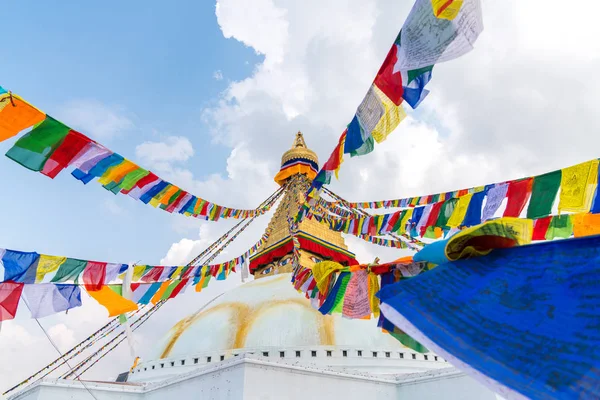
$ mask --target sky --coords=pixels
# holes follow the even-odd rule
[[[325,161],[369,86],[412,5],[412,1],[374,0],[334,0],[330,1],[254,0],[181,1],[77,2],[70,0],[56,3],[8,2],[3,8],[5,34],[0,39],[4,62],[0,63],[0,84],[72,127],[200,197],[231,207],[253,208],[277,189],[272,177],[278,172],[281,154],[291,146],[296,131],[303,131],[307,144]],[[429,97],[371,155],[347,160],[331,189],[350,201],[367,201],[435,193],[538,174],[598,157],[600,117],[595,108],[600,104],[600,48],[597,44],[599,3],[587,0],[571,4],[550,0],[541,8],[533,2],[483,0],[484,29],[474,51],[457,60],[435,66]],[[124,196],[113,196],[94,182],[84,186],[65,172],[52,180],[0,156],[0,179],[4,195],[0,197],[0,247],[102,261],[169,265],[185,263],[233,225],[233,221],[207,222],[166,213]],[[49,363],[57,354],[36,322],[22,308],[14,321],[3,322],[0,332],[0,354],[15,361],[0,365],[0,389],[8,387]],[[200,294],[191,291],[171,301],[133,336],[142,357],[170,326],[218,294],[241,284],[235,275],[224,282],[216,282]],[[83,306],[67,313],[38,320],[63,353],[107,322],[106,311],[85,295]],[[129,351],[122,346],[99,363],[85,378],[110,379],[130,367]],[[223,261],[240,255],[261,236],[270,215],[258,219],[219,259]],[[346,242],[362,262],[378,256],[384,261],[404,255],[349,237]],[[0,152],[6,153],[14,139],[0,143]]]

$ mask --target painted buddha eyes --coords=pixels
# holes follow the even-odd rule
[[[289,258],[281,260],[279,264],[280,266],[284,266],[288,264],[291,260],[292,259]]]
[[[318,263],[322,261],[322,260],[314,256],[310,256],[310,260],[316,263]]]
[[[272,266],[265,268],[261,273],[261,274],[266,275],[272,272],[273,268]]]

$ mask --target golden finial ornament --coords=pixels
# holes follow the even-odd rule
[[[282,166],[287,162],[294,159],[299,159],[303,158],[314,162],[318,164],[318,158],[315,152],[309,149],[307,146],[302,133],[299,131],[296,135],[291,149],[285,152],[282,157],[281,164]]]

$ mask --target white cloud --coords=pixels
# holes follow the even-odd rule
[[[180,136],[170,136],[161,142],[153,142],[147,141],[137,146],[135,150],[136,156],[143,165],[161,170],[169,170],[171,163],[178,162],[184,162],[194,155],[193,146],[188,138]]]
[[[221,70],[215,70],[213,74],[213,78],[218,81],[224,80],[223,79],[223,74]]]
[[[65,324],[61,323],[56,325],[55,325],[48,329],[48,334],[59,348],[60,349],[67,349],[73,347],[76,343],[74,334],[73,329],[68,328]]]
[[[96,100],[84,99],[71,101],[59,108],[57,116],[60,120],[67,121],[71,127],[90,137],[95,140],[101,141],[105,141],[121,135],[134,128],[134,124],[122,108],[115,106],[110,106],[102,103]]]

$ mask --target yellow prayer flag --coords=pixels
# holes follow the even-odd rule
[[[62,264],[66,261],[66,257],[56,256],[51,256],[42,254],[39,258],[36,273],[36,278],[35,283],[49,283],[52,279],[60,266]]]
[[[342,265],[336,262],[332,261],[322,261],[312,266],[312,273],[315,280],[320,293],[325,293],[327,286],[327,278],[333,273],[342,269],[343,267]]]
[[[0,142],[1,142],[14,136],[23,130],[43,121],[47,115],[28,103],[18,96],[13,94],[12,98],[7,92],[0,96]]]
[[[178,266],[174,272],[171,276],[170,279],[179,279],[180,277],[180,275],[184,267],[185,266]]]
[[[139,280],[144,274],[145,269],[146,271],[146,265],[137,265],[139,266],[134,266],[133,271],[132,281],[135,282]]]
[[[598,178],[598,160],[593,160],[570,167],[562,169],[560,196],[559,204],[558,208],[559,212],[567,211],[576,213],[580,213],[589,211],[591,207]]]
[[[399,124],[406,116],[406,113],[401,105],[397,106],[378,88],[374,85],[371,87],[374,89],[384,108],[384,113],[372,132],[372,135],[375,141],[379,143],[383,142],[387,137]]]
[[[464,219],[473,194],[468,194],[458,198],[458,201],[452,214],[447,223],[447,225],[453,228],[459,227],[462,223]]]
[[[102,286],[100,290],[94,291],[88,291],[89,295],[95,299],[96,301],[107,309],[110,317],[116,316],[131,311],[137,310],[137,304],[132,301],[127,299],[113,291],[107,286]]]
[[[379,303],[379,299],[376,297],[376,293],[378,293],[380,288],[378,275],[369,272],[368,287],[368,291],[370,306],[372,312],[377,319],[380,313]]]
[[[408,221],[412,216],[414,208],[409,208],[403,217],[401,221],[400,226],[399,233],[402,234],[406,232],[406,226]]]
[[[533,220],[507,217],[489,221],[482,224],[469,228],[465,229],[451,237],[446,245],[445,252],[447,258],[452,261],[469,257],[485,255],[497,248],[506,248],[530,243],[532,239],[533,229]]]
[[[169,203],[170,198],[180,189],[177,186],[173,185],[164,193],[164,194],[160,200],[159,199],[160,204],[166,205],[170,204]]]
[[[583,214],[576,214],[572,216],[573,224],[573,229],[574,237],[580,237],[596,235],[600,234],[600,214],[591,214],[585,213]]]
[[[128,173],[139,168],[137,165],[130,161],[125,159],[124,161],[117,165],[108,169],[98,180],[99,184],[106,185],[112,182],[118,182]]]
[[[441,19],[453,20],[458,14],[463,4],[463,0],[432,0],[432,6],[434,15],[438,18]]]

